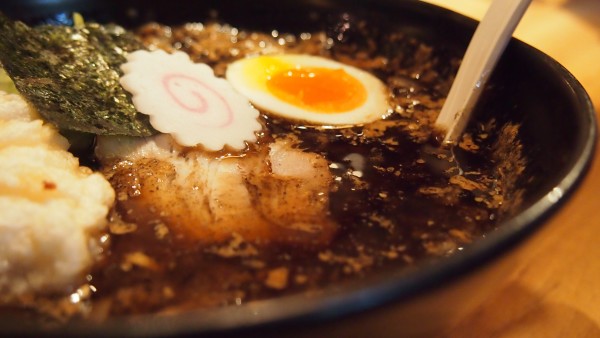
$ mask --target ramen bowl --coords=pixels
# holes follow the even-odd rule
[[[520,125],[519,137],[528,166],[516,182],[521,193],[519,203],[489,233],[447,257],[424,260],[407,269],[384,269],[350,282],[326,286],[314,294],[296,294],[205,310],[192,310],[176,314],[116,316],[101,322],[77,321],[51,328],[40,327],[9,315],[0,318],[0,333],[11,336],[110,336],[133,337],[208,336],[371,336],[408,337],[437,335],[471,315],[484,301],[498,292],[504,278],[514,266],[510,259],[502,259],[514,248],[528,245],[527,237],[544,224],[576,188],[591,161],[596,138],[594,109],[586,92],[574,77],[552,58],[513,38],[490,79],[489,85],[475,111],[471,126],[493,119],[500,125],[512,123]],[[181,1],[174,3],[151,1],[100,2],[95,6],[88,2],[65,1],[62,8],[54,2],[22,2],[32,7],[24,10],[15,6],[5,8],[7,14],[32,22],[52,16],[47,6],[53,5],[52,13],[79,11],[89,20],[114,21],[127,27],[134,27],[150,21],[172,24],[203,21],[215,17],[234,26],[263,31],[269,34],[273,31],[297,33],[319,29],[343,34],[343,24],[353,25],[353,21],[339,21],[349,16],[367,17],[377,29],[394,30],[428,43],[450,59],[462,55],[476,27],[475,21],[442,8],[416,1],[385,1],[354,2],[332,0],[284,1],[257,0],[250,3],[239,1]],[[44,8],[38,16],[34,9]]]

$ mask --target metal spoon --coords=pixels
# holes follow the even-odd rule
[[[468,121],[472,111],[491,73],[509,41],[516,27],[532,0],[494,0],[478,26],[468,47],[456,77],[453,83],[445,103],[435,123],[435,127],[443,133],[443,144],[453,144],[458,141]]]

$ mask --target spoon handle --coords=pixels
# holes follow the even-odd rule
[[[444,105],[435,123],[435,127],[445,133],[443,144],[452,144],[458,141],[468,121],[474,107],[488,78],[509,41],[515,29],[532,0],[494,0],[478,26],[468,47]]]

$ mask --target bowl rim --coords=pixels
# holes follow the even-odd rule
[[[337,288],[326,288],[321,296],[310,299],[303,295],[293,295],[253,302],[237,307],[229,307],[207,310],[195,310],[174,316],[145,315],[132,317],[113,318],[99,324],[84,322],[73,323],[56,329],[47,330],[36,327],[24,327],[18,323],[2,323],[0,334],[75,337],[79,336],[98,337],[113,333],[129,337],[151,337],[186,334],[229,334],[242,331],[296,325],[317,324],[362,312],[394,302],[406,301],[473,273],[485,263],[492,262],[509,249],[521,243],[543,223],[552,216],[576,189],[586,175],[594,157],[597,138],[596,114],[591,99],[577,79],[564,67],[543,52],[513,37],[508,48],[519,49],[523,53],[532,53],[539,57],[539,62],[561,76],[575,98],[582,112],[579,118],[588,124],[588,129],[576,136],[578,148],[573,149],[574,159],[566,168],[566,173],[555,186],[523,211],[499,224],[498,229],[484,238],[472,243],[463,251],[441,260],[427,262],[409,272],[404,271],[385,275],[386,279],[378,278],[374,281],[369,278]],[[433,4],[419,1],[419,11],[430,15],[446,17],[455,24],[474,29],[477,24],[476,20]],[[388,0],[384,0],[380,3],[393,3]]]

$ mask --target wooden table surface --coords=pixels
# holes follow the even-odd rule
[[[502,338],[525,337],[600,337],[600,146],[596,152],[596,159],[581,186],[564,206],[537,232],[521,246],[509,254],[511,260],[517,262],[515,272],[508,278],[500,293],[487,300],[481,308],[474,314],[443,335],[451,337],[489,337]],[[517,29],[516,36],[555,58],[575,75],[588,91],[598,112],[600,107],[600,0],[534,0]],[[491,0],[426,0],[478,19],[482,17]]]

